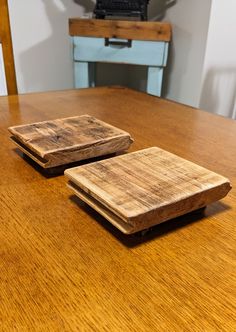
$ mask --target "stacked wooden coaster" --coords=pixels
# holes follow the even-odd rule
[[[79,197],[102,215],[121,231],[128,234],[143,230],[165,221],[201,208],[226,196],[231,187],[228,179],[182,158],[156,147],[146,149],[97,162],[66,170],[65,174],[69,179],[69,186],[74,192]]]
[[[12,135],[12,139],[23,152],[44,168],[50,168],[74,162],[96,157],[110,154],[127,150],[133,141],[129,134],[126,132],[88,115],[72,117],[41,122],[11,127],[9,129]]]

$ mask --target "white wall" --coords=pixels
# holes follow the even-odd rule
[[[211,4],[211,0],[177,0],[175,4],[169,7],[166,11],[163,20],[168,21],[172,24],[173,30],[173,36],[171,45],[167,70],[165,73],[164,90],[164,94],[167,98],[194,106],[198,106],[201,90],[201,77],[204,59],[206,44]],[[155,13],[155,1],[153,0],[151,9],[153,14]]]
[[[2,46],[0,43],[0,96],[8,95],[7,94],[7,89],[6,84],[5,73],[3,61]]]
[[[70,39],[68,35],[68,18],[82,15],[93,10],[94,4],[93,0],[9,0],[9,6],[17,79],[19,93],[73,88],[73,71]],[[208,26],[211,0],[151,0],[149,8],[149,18],[153,20],[161,20],[170,21],[173,26],[173,36],[167,70],[165,74],[163,94],[168,98],[188,104],[198,106],[200,91],[201,74],[203,63]],[[137,88],[145,89],[146,71],[142,68],[131,66],[125,68],[107,67],[99,67],[100,84],[122,84]]]
[[[15,60],[17,80],[19,93],[61,89],[65,89],[73,87],[73,74],[71,49],[70,40],[68,33],[68,18],[82,15],[93,8],[93,2],[89,0],[29,0],[8,0]],[[80,6],[76,2],[81,4]]]
[[[165,72],[164,81],[163,96],[183,103],[203,108],[208,111],[236,118],[236,44],[234,40],[234,31],[236,31],[236,0],[151,0],[149,7],[149,19],[169,21],[173,27],[173,36],[169,56],[168,66]],[[68,31],[68,18],[80,16],[93,10],[95,0],[8,0],[9,6],[18,87],[19,93],[62,89],[68,89],[73,87],[73,78],[72,49]],[[122,69],[110,66],[99,67],[100,84],[119,84],[128,85],[132,87],[145,89],[146,71],[141,67],[130,66]],[[6,90],[0,51],[0,94],[5,94]]]
[[[226,116],[231,117],[236,119],[236,42],[235,38],[236,24],[236,0],[212,0],[212,7],[210,19],[209,33],[208,37],[205,60],[204,64],[202,82],[202,90],[200,103],[200,107],[208,111]]]

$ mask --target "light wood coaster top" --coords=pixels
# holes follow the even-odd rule
[[[228,179],[157,147],[153,147],[140,151],[78,167],[72,168],[65,171],[70,180],[70,185],[81,198],[85,197],[85,201],[106,217],[118,228],[125,233],[133,233],[203,207],[210,203],[222,198],[227,194],[230,189],[230,184]]]
[[[133,141],[128,133],[88,115],[79,116],[52,120],[17,126],[10,127],[9,130],[13,135],[13,139],[20,148],[42,166],[47,168],[95,157],[121,151],[128,149],[130,145]]]
[[[236,331],[236,234],[235,230],[236,212],[236,121],[214,115],[180,104],[121,87],[103,87],[95,88],[22,95],[0,98],[0,226],[0,331],[66,331],[165,332]],[[230,179],[232,189],[225,198],[208,206],[203,213],[186,215],[153,227],[152,231],[143,237],[135,235],[125,235],[99,214],[78,199],[66,185],[66,176],[45,177],[38,167],[32,167],[32,163],[22,158],[22,154],[9,138],[7,127],[81,115],[86,113],[127,132],[135,139],[129,151],[133,152],[152,146],[157,146]]]

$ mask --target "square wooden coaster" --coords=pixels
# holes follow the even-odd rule
[[[128,133],[113,126],[88,115],[72,117],[16,126],[8,128],[12,135],[12,139],[23,152],[44,168],[50,168],[78,161],[127,150],[133,141]]]
[[[121,231],[128,234],[143,230],[160,223],[203,207],[226,196],[231,188],[229,180],[222,176],[166,151],[156,147],[146,149],[82,166],[65,170],[65,174],[69,179],[69,186],[75,193],[79,197],[102,215]]]

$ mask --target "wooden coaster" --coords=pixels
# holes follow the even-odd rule
[[[75,193],[79,197],[102,215],[121,231],[127,234],[134,233],[179,216],[201,208],[226,196],[231,187],[228,179],[182,158],[156,147],[146,149],[78,167],[65,170],[65,174],[69,179],[69,186]]]
[[[128,133],[88,115],[73,117],[53,120],[12,127],[8,128],[12,135],[12,139],[23,152],[44,168],[49,168],[74,162],[127,150],[133,141]]]

